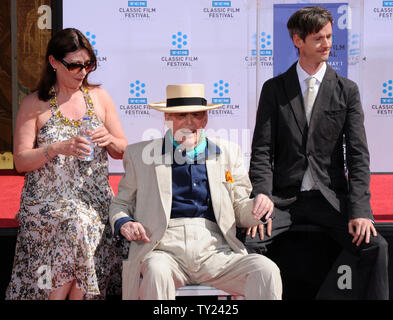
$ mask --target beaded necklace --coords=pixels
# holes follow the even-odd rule
[[[56,116],[64,125],[69,126],[79,127],[81,125],[81,121],[80,120],[76,120],[70,119],[63,115],[60,110],[58,105],[55,88],[53,86],[48,93],[51,95],[50,102],[50,107],[52,111]],[[87,114],[90,118],[90,122],[94,113],[94,108],[93,103],[90,97],[86,88],[81,87],[81,88],[85,102],[87,106]]]

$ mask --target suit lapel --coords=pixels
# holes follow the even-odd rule
[[[213,209],[217,222],[219,221],[221,206],[221,195],[220,188],[222,184],[221,177],[221,168],[219,158],[217,158],[221,155],[216,155],[216,145],[210,140],[208,140],[208,145],[209,155],[206,161],[206,167],[209,184],[210,192],[212,203]]]
[[[172,168],[171,164],[173,155],[172,148],[166,149],[164,155],[162,152],[163,143],[164,139],[159,139],[161,140],[157,140],[157,146],[155,146],[156,154],[154,155],[154,159],[155,169],[158,186],[160,198],[168,221],[169,221],[170,217],[172,201]],[[165,141],[169,141],[166,138]]]
[[[337,84],[336,72],[328,65],[323,79],[319,88],[317,96],[314,103],[312,112],[310,120],[309,133],[313,131],[314,127],[318,124],[322,114],[324,109],[325,111],[328,104],[329,105],[335,88]]]
[[[288,99],[292,109],[299,129],[302,135],[307,131],[307,121],[304,106],[303,98],[296,70],[296,63],[283,75],[284,83],[284,87],[287,94]]]

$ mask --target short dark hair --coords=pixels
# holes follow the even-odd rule
[[[56,83],[56,73],[49,62],[49,56],[52,55],[56,60],[61,61],[69,52],[73,52],[82,49],[87,49],[92,65],[91,71],[94,71],[97,67],[97,59],[93,49],[88,39],[78,30],[74,28],[66,28],[56,33],[49,41],[45,58],[46,59],[40,81],[37,88],[39,100],[48,101],[51,97],[49,93],[50,88]],[[87,74],[83,81],[82,85],[85,87],[97,86],[89,83]]]
[[[325,25],[329,23],[333,24],[333,19],[330,12],[326,9],[321,7],[315,6],[310,6],[301,9],[295,12],[289,19],[287,25],[291,39],[293,39],[293,37],[296,33],[304,42],[307,35],[319,32]]]

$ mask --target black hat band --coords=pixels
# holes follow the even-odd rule
[[[187,97],[183,98],[175,98],[167,99],[167,107],[185,106],[188,105],[201,105],[205,106],[207,105],[207,101],[205,98],[195,97]]]

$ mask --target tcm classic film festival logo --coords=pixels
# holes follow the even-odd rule
[[[165,65],[167,67],[177,67],[188,68],[192,67],[194,63],[198,61],[198,56],[191,56],[189,47],[190,41],[189,36],[185,33],[180,31],[171,34],[170,41],[170,48],[168,56],[162,56],[161,60]]]
[[[119,109],[123,114],[134,117],[150,117],[150,109],[147,104],[147,87],[146,83],[139,80],[130,83],[128,88],[129,90],[129,96],[127,104],[120,105]]]
[[[96,56],[97,60],[97,67],[103,66],[102,65],[102,64],[107,62],[108,60],[106,56],[103,56],[98,53],[100,53],[96,46],[97,42],[97,35],[90,31],[88,31],[84,33],[86,37],[90,43]]]
[[[251,47],[254,49],[251,49],[251,55],[245,58],[249,67],[255,67],[258,59],[261,67],[273,67],[273,38],[271,34],[263,31],[259,34],[259,39],[257,37],[256,33],[252,35],[251,40]],[[258,41],[259,40],[259,44]]]
[[[236,17],[240,12],[240,8],[238,8],[232,7],[232,1],[212,1],[211,3],[211,7],[206,7],[202,9],[203,13],[206,14],[207,18],[210,19],[232,19]]]
[[[360,46],[360,34],[356,33],[348,32],[348,54],[349,52],[348,59],[348,65],[353,65],[351,66],[358,64],[360,61],[360,55],[361,51]]]
[[[118,10],[124,19],[149,19],[154,16],[157,12],[157,8],[148,6],[148,1],[126,1],[126,6],[124,7],[120,7]]]
[[[389,80],[383,82],[381,91],[382,95],[380,99],[380,104],[372,104],[371,108],[375,116],[393,116],[393,80],[389,78]]]
[[[382,1],[381,6],[379,7],[375,7],[373,8],[373,12],[377,18],[382,19],[380,20],[391,19],[393,18],[393,1]]]
[[[208,111],[209,115],[218,116],[218,115],[223,116],[237,116],[240,109],[239,104],[233,104],[230,95],[230,83],[223,80],[219,80],[213,84],[213,88],[212,103],[222,103],[223,105],[222,107]]]

